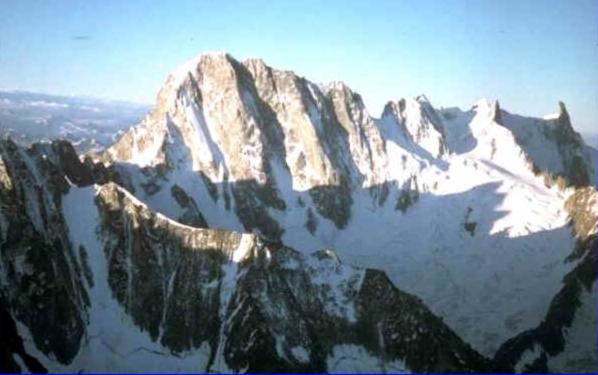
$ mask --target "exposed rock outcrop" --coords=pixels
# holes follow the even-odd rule
[[[61,212],[61,198],[70,188],[67,175],[78,181],[85,178],[78,169],[72,166],[79,162],[70,145],[61,142],[34,146],[26,150],[9,141],[1,141],[0,148],[1,165],[0,170],[0,204],[2,208],[0,216],[0,290],[15,318],[22,322],[29,328],[38,349],[47,355],[53,355],[59,362],[68,363],[76,354],[86,326],[86,311],[90,303],[85,285],[78,252],[72,248]]]

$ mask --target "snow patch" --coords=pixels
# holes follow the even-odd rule
[[[403,362],[399,360],[387,361],[375,356],[371,355],[364,347],[350,344],[334,346],[332,354],[327,357],[327,372],[344,374],[351,373],[411,373]]]
[[[542,353],[542,349],[538,346],[534,344],[533,348],[525,351],[521,356],[519,360],[516,364],[514,368],[516,373],[522,373],[526,368],[526,366],[533,364],[533,362],[539,358]]]
[[[304,347],[300,346],[295,346],[290,349],[292,354],[296,360],[297,360],[302,363],[309,363],[310,357],[309,353],[308,352]]]

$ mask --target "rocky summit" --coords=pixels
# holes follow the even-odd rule
[[[7,138],[0,143],[0,371],[6,372],[381,372],[596,372],[596,151],[582,142],[563,103],[558,103],[556,113],[540,119],[509,113],[495,101],[482,99],[469,108],[435,108],[426,95],[389,101],[378,118],[369,113],[360,95],[343,83],[316,84],[292,72],[274,69],[258,58],[239,61],[225,53],[204,53],[169,74],[150,113],[106,149],[79,155],[68,141],[38,142],[25,147]]]

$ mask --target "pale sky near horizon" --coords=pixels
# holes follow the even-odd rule
[[[539,116],[555,111],[559,100],[566,103],[576,128],[584,132],[596,132],[598,92],[597,58],[598,54],[597,3],[593,0],[534,0],[360,1],[354,0],[332,1],[142,1],[93,0],[51,1],[3,0],[0,4],[0,88],[98,97],[151,103],[170,70],[203,51],[212,50],[227,51],[237,58],[260,57],[273,67],[292,70],[315,82],[344,81],[362,96],[372,115],[378,116],[386,101],[425,93],[435,106],[458,106],[468,109],[480,96],[499,100],[503,108],[522,115]]]

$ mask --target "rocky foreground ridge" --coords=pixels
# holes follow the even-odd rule
[[[202,349],[192,360],[195,371],[269,372],[274,371],[329,371],[333,361],[362,361],[360,357],[346,358],[347,354],[365,355],[374,359],[372,370],[435,372],[439,371],[462,372],[496,371],[502,369],[466,344],[417,298],[396,288],[383,272],[343,265],[334,250],[323,250],[307,256],[283,245],[255,235],[215,229],[195,228],[178,223],[152,211],[116,183],[93,184],[95,180],[103,180],[106,173],[95,174],[89,165],[81,164],[69,143],[59,142],[22,149],[9,141],[0,144],[2,159],[2,284],[3,332],[11,334],[10,339],[2,338],[3,370],[35,371],[44,368],[78,370],[97,342],[118,334],[125,341],[129,332],[94,332],[107,304],[116,304],[122,319],[131,319],[133,328],[172,357]],[[118,321],[107,322],[101,329],[118,328]],[[26,353],[32,344],[42,358]],[[99,369],[109,368],[106,362]]]

